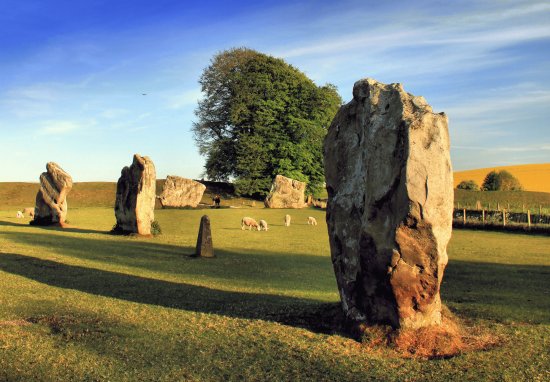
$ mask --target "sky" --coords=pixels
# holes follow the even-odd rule
[[[202,177],[204,158],[199,155],[191,131],[195,109],[201,96],[199,77],[215,54],[234,47],[247,47],[286,60],[320,85],[335,84],[345,102],[351,101],[353,84],[360,79],[369,77],[385,83],[401,82],[407,92],[425,97],[435,111],[448,114],[453,170],[521,164],[550,162],[550,1],[272,1],[72,0],[68,1],[0,0],[0,150],[3,154],[0,182],[15,181],[36,182],[48,161],[54,161],[72,175],[74,181],[117,181],[122,167],[131,164],[133,153],[149,156],[155,163],[158,179],[172,174],[195,179]]]

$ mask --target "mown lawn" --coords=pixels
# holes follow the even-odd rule
[[[108,208],[71,209],[68,218],[74,228],[64,229],[31,227],[13,216],[13,211],[0,211],[0,380],[15,381],[96,381],[218,381],[222,380],[259,381],[469,381],[544,381],[550,379],[550,237],[456,230],[450,246],[450,261],[443,284],[442,299],[455,314],[469,324],[485,328],[502,339],[502,345],[485,351],[463,354],[449,359],[427,360],[404,359],[389,350],[369,350],[347,336],[331,332],[331,315],[339,299],[330,260],[324,212],[317,210],[222,209],[218,210],[161,210],[155,212],[164,234],[152,239],[105,235],[114,223],[114,213]],[[186,256],[194,251],[200,216],[206,212],[211,218],[216,259],[196,259]],[[244,215],[267,220],[271,229],[267,232],[241,231],[239,223]],[[308,215],[315,216],[320,226],[314,227],[305,224]],[[283,227],[283,215],[292,214],[292,226]]]

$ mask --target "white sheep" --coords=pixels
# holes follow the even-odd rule
[[[316,227],[317,223],[317,222],[315,218],[310,216],[308,218],[308,225],[315,225]]]
[[[19,218],[24,218],[24,216],[22,212],[21,211],[17,211],[16,217]]]
[[[291,220],[291,216],[287,214],[285,217],[284,221],[284,225],[288,227],[289,225],[290,227]]]
[[[246,228],[244,227],[249,227],[249,230],[252,230],[252,228],[256,228],[256,230],[259,230],[259,226],[255,219],[248,217],[243,217],[241,221],[241,229],[243,230]]]
[[[266,221],[264,220],[260,220],[259,223],[259,228],[260,232],[262,230],[267,231],[268,229],[268,225]]]

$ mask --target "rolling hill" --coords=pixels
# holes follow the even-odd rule
[[[516,177],[522,185],[525,191],[545,192],[550,193],[550,163],[546,163],[542,164],[537,164],[506,166],[486,168],[454,172],[454,186],[458,185],[461,181],[468,180],[474,180],[480,187],[486,175],[493,170],[506,170]]]

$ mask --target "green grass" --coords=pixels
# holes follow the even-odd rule
[[[171,381],[268,381],[427,381],[541,381],[549,379],[550,301],[550,238],[514,234],[492,233],[463,230],[454,232],[449,251],[450,258],[442,288],[442,299],[456,315],[503,338],[503,345],[486,351],[463,354],[453,358],[427,361],[402,359],[390,350],[370,350],[341,334],[331,332],[331,315],[338,303],[338,296],[330,258],[323,210],[222,209],[218,210],[163,210],[155,212],[164,234],[150,239],[105,235],[115,222],[112,208],[71,208],[68,218],[74,228],[65,229],[32,227],[13,217],[12,208],[0,212],[0,380],[15,381],[103,380],[120,381],[152,380]],[[198,259],[185,256],[193,253],[200,218],[205,212],[210,216],[216,259]],[[269,221],[269,232],[241,231],[240,220],[244,215]],[[317,217],[318,227],[307,226],[306,220],[309,215]],[[284,214],[292,214],[292,226],[283,227]]]

